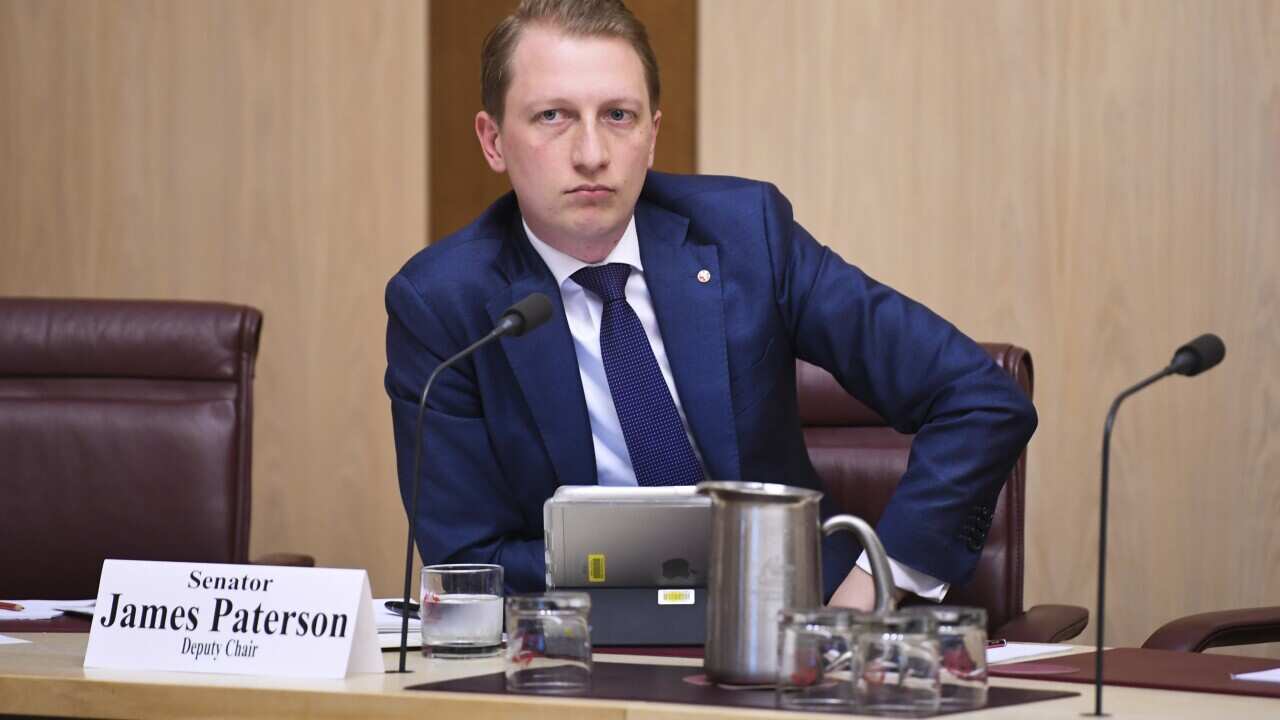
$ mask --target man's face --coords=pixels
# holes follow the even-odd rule
[[[627,41],[613,38],[568,36],[549,26],[535,26],[524,29],[511,60],[512,80],[506,96],[503,122],[500,128],[486,112],[476,115],[476,129],[487,160],[494,172],[507,172],[526,222],[540,239],[568,254],[590,262],[602,259],[620,238],[632,214],[654,153],[660,115],[650,108],[643,64]]]

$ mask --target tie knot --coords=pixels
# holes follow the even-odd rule
[[[631,266],[624,263],[611,263],[603,265],[583,267],[571,275],[571,279],[585,289],[591,292],[605,302],[625,299],[625,286],[631,270]]]

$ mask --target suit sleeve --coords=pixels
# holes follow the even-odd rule
[[[864,274],[822,245],[793,220],[790,204],[773,186],[763,186],[765,230],[771,258],[776,302],[798,356],[831,372],[847,391],[883,416],[897,431],[916,434],[906,471],[876,528],[887,550],[896,561],[948,583],[964,583],[974,572],[1001,486],[1036,427],[1037,415],[1028,398],[976,343],[927,308]]]
[[[442,371],[432,387],[423,421],[422,465],[415,530],[417,545],[424,564],[463,562],[501,564],[507,590],[523,592],[543,590],[545,583],[544,541],[539,537],[532,537],[523,513],[506,484],[507,475],[498,463],[483,416],[483,402],[472,361],[464,360]],[[414,432],[420,395],[430,375],[438,365],[477,338],[461,337],[463,330],[442,320],[407,279],[397,274],[385,290],[388,316],[386,389],[390,398],[400,491],[407,514],[410,510],[413,490]],[[492,345],[478,352],[497,351]]]

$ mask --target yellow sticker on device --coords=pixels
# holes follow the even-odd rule
[[[695,604],[695,591],[692,589],[660,589],[658,592],[658,605],[691,605]]]
[[[588,581],[594,583],[604,582],[606,575],[606,563],[604,554],[590,554],[587,556],[588,566]]]

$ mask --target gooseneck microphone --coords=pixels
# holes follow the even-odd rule
[[[1194,376],[1215,366],[1221,362],[1225,355],[1225,345],[1219,337],[1213,334],[1204,334],[1179,348],[1176,352],[1169,366],[1170,370],[1175,373],[1187,376]]]
[[[398,673],[406,672],[407,639],[411,590],[412,561],[414,548],[417,512],[420,484],[420,464],[423,444],[422,427],[427,397],[434,381],[441,372],[458,361],[467,357],[480,348],[503,336],[520,336],[544,323],[552,314],[552,305],[547,296],[541,293],[532,293],[514,304],[502,313],[492,330],[485,336],[438,365],[425,383],[418,405],[415,426],[411,501],[404,582],[402,624]],[[426,613],[420,610],[420,617]]]
[[[1119,394],[1112,403],[1106,419],[1102,447],[1098,579],[1096,647],[1095,652],[1095,716],[1102,716],[1103,655],[1105,583],[1109,477],[1109,460],[1110,440],[1118,409],[1123,400],[1163,378],[1175,374],[1195,376],[1217,365],[1225,356],[1225,346],[1222,340],[1214,334],[1204,334],[1178,348],[1168,366]]]

